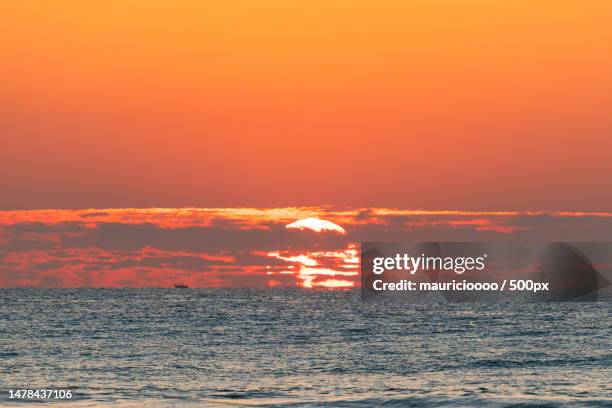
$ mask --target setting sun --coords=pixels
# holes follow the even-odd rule
[[[308,218],[299,220],[287,225],[286,228],[291,229],[296,229],[301,230],[308,229],[317,232],[331,231],[340,233],[341,234],[346,234],[345,229],[338,225],[330,221],[316,218]]]

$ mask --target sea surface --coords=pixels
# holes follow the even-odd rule
[[[491,406],[612,406],[612,302],[567,303],[402,303],[387,301],[361,302],[357,291],[312,291],[296,289],[245,290],[209,289],[0,289],[0,406],[41,406],[37,402],[9,400],[9,389],[70,389],[73,399],[46,405],[87,406],[181,407],[186,406],[330,407]]]

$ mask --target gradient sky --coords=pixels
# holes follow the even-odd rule
[[[612,173],[612,1],[556,1],[446,0],[400,1],[319,0],[303,1],[185,1],[127,0],[98,2],[43,0],[3,2],[0,8],[0,79],[0,209],[141,207],[334,205],[421,208],[608,211],[612,197],[609,178]]]

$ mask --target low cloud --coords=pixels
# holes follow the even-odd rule
[[[131,210],[127,209],[22,211],[0,212],[0,286],[169,286],[180,279],[194,286],[260,287],[271,285],[291,286],[304,284],[305,279],[314,284],[323,281],[330,271],[350,271],[349,254],[354,245],[364,241],[512,241],[529,240],[552,241],[608,241],[612,228],[612,215],[605,213],[549,213],[422,211],[378,209],[335,210],[309,207],[281,209],[193,209]],[[347,234],[319,233],[308,230],[286,229],[289,223],[308,217],[324,218],[343,228]],[[350,275],[329,283],[339,285],[356,283],[357,277]],[[308,265],[299,261],[307,259],[317,259],[317,266]],[[322,269],[319,277],[316,272],[317,267]]]

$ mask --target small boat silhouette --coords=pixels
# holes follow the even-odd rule
[[[175,284],[174,287],[178,289],[186,289],[190,287],[182,282],[179,282]]]

